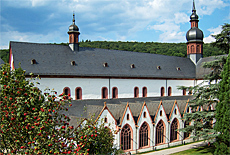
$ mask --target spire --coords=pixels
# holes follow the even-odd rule
[[[193,0],[193,5],[192,12],[196,12],[195,5],[195,1]]]
[[[73,20],[73,25],[75,25],[75,15],[73,11],[73,18],[72,22]]]

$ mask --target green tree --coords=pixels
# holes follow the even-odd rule
[[[230,41],[230,24],[226,23],[223,26],[222,24],[222,29],[221,33],[216,35],[212,35],[214,38],[215,36],[216,41],[212,43],[212,45],[218,47],[220,49],[226,53],[224,54],[229,54],[230,47],[229,49]]]
[[[116,149],[118,148],[113,147],[113,143],[114,139],[113,135],[114,131],[110,130],[110,128],[108,127],[104,127],[104,123],[101,122],[100,126],[99,123],[100,122],[95,122],[95,118],[94,120],[92,115],[91,118],[83,121],[83,123],[81,123],[85,125],[80,125],[75,131],[75,139],[77,143],[77,147],[76,150],[78,153],[93,154],[119,154],[123,151]]]
[[[216,145],[215,154],[230,154],[230,149],[228,148],[230,145],[230,101],[230,57],[228,54],[228,57],[222,73],[221,75],[222,79],[222,80],[219,85],[220,86],[218,98],[220,101],[216,106],[216,112],[215,116],[216,122],[214,128],[219,134],[216,140],[215,147]]]
[[[68,152],[72,152],[73,145],[71,142],[72,137],[70,131],[73,130],[73,127],[68,125],[69,118],[59,113],[60,110],[68,110],[65,107],[66,103],[70,101],[66,96],[61,96],[60,100],[57,99],[54,91],[52,91],[43,95],[41,91],[36,87],[32,81],[27,81],[25,77],[25,72],[20,68],[13,70],[12,71],[8,63],[1,67],[0,73],[1,77],[0,82],[1,87],[0,102],[0,153],[5,153],[9,151],[14,154],[54,154]]]
[[[186,122],[191,122],[191,125],[185,127],[185,128],[181,129],[181,131],[190,133],[194,133],[191,137],[197,140],[200,138],[211,141],[215,139],[215,138],[218,134],[217,133],[213,128],[212,124],[215,117],[215,110],[210,107],[214,106],[214,108],[217,103],[218,105],[219,99],[218,101],[219,89],[218,80],[222,79],[221,78],[221,72],[226,61],[226,57],[222,56],[223,57],[216,58],[216,60],[215,61],[207,62],[202,66],[205,68],[209,68],[213,70],[209,74],[204,77],[204,81],[201,83],[193,87],[179,87],[179,89],[186,89],[193,94],[194,99],[189,102],[189,106],[191,107],[193,112],[191,113],[187,113],[183,116]]]
[[[44,96],[42,92],[35,86],[39,83],[33,83],[34,79],[26,80],[25,71],[20,68],[13,69],[12,71],[9,64],[5,64],[1,66],[0,73],[1,77],[0,82],[1,87],[0,96],[0,154],[8,153],[19,154],[71,154],[79,153],[106,154],[117,153],[113,146],[113,140],[114,140],[112,132],[108,132],[108,128],[105,128],[103,123],[99,125],[92,120],[87,120],[87,123],[76,129],[68,123],[71,119],[62,113],[63,110],[68,110],[68,106],[71,106],[71,100],[70,96],[61,94],[57,97],[55,90],[45,90]],[[84,137],[84,142],[83,139],[80,137]]]

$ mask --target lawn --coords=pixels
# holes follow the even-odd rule
[[[170,155],[205,155],[203,154],[208,155],[213,155],[214,151],[214,147],[213,146],[209,147],[208,146],[205,146],[197,148],[187,150],[172,154]]]

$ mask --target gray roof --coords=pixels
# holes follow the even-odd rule
[[[227,57],[227,55],[221,55],[217,56],[212,56],[203,58],[199,60],[196,66],[196,78],[198,79],[202,79],[205,77],[203,76],[209,74],[212,70],[209,68],[204,68],[203,66],[205,62],[208,62],[216,60],[218,57],[225,56]]]
[[[63,45],[47,44],[37,43],[15,42],[10,42],[10,46],[12,50],[14,57],[14,64],[17,69],[19,62],[21,62],[21,67],[26,70],[26,73],[32,73],[41,75],[74,76],[83,76],[110,77],[116,77],[159,78],[195,78],[195,66],[189,58],[185,58],[179,57],[154,54],[125,51],[112,50],[92,48],[86,48],[80,47],[79,52],[74,52],[67,46]],[[31,64],[31,60],[36,60],[36,64]],[[107,62],[108,67],[104,67],[103,63]],[[75,61],[76,65],[71,65],[71,61]],[[134,64],[134,68],[129,67],[132,64]],[[157,66],[160,66],[160,69],[157,69]],[[176,69],[180,67],[180,70]]]
[[[162,100],[167,116],[169,117],[172,108],[174,104],[174,103],[176,99],[181,113],[183,112],[188,99],[192,99],[194,97],[190,96],[169,96],[165,97],[158,97],[136,98],[130,98],[108,99],[102,99],[80,100],[73,100],[72,103],[72,107],[67,108],[70,110],[62,112],[64,113],[68,116],[74,119],[75,120],[71,120],[71,126],[74,122],[75,123],[77,124],[73,126],[75,126],[79,124],[79,119],[86,118],[90,118],[93,114],[95,120],[103,109],[104,105],[104,101],[106,104],[109,110],[117,121],[117,125],[119,125],[127,104],[127,102],[129,102],[129,106],[133,115],[134,119],[136,123],[141,111],[144,102],[145,102],[151,117],[153,121],[155,116],[155,115],[161,100]]]
[[[5,63],[0,57],[0,65],[5,64]]]

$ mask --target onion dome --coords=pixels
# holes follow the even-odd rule
[[[187,31],[186,38],[188,42],[194,41],[199,42],[203,42],[203,33],[200,29],[196,27],[192,27],[188,32]]]
[[[73,13],[73,24],[69,26],[69,32],[75,32],[79,31],[78,25],[77,27],[75,24],[75,15]]]

